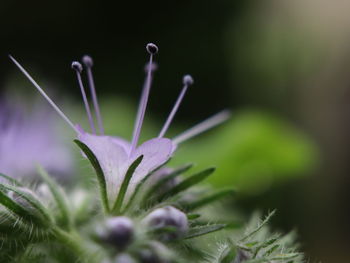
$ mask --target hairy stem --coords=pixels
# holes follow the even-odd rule
[[[84,245],[84,242],[79,235],[73,232],[67,232],[62,230],[58,228],[54,228],[53,231],[54,236],[58,239],[58,241],[69,249],[76,255],[80,262],[95,263],[99,262],[97,259],[97,255],[94,253],[87,252],[92,250]]]

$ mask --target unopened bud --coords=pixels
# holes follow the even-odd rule
[[[129,245],[132,240],[134,232],[134,227],[133,223],[129,218],[122,216],[118,217],[114,217],[107,220],[105,224],[105,227],[101,234],[103,240],[108,243],[120,249],[122,249]]]
[[[242,263],[248,260],[249,260],[249,258],[246,252],[242,251],[243,250],[238,250],[237,254],[233,262],[231,263]]]
[[[181,211],[171,206],[166,206],[168,207],[159,208],[155,210],[149,214],[144,218],[144,222],[150,227],[154,229],[159,229],[167,227],[173,227],[177,230],[173,232],[161,234],[161,238],[168,240],[175,239],[180,237],[186,233],[188,229],[188,223],[187,216]]]
[[[126,254],[121,254],[117,256],[113,262],[114,263],[136,263],[136,262],[130,255]]]

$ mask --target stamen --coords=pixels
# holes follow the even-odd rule
[[[93,120],[89,105],[85,91],[82,81],[81,74],[82,70],[82,66],[79,62],[75,61],[73,61],[71,67],[76,71],[77,81],[78,79],[78,84],[80,88],[84,103],[90,126],[93,134],[96,134],[96,131]]]
[[[137,145],[139,138],[146,109],[150,90],[151,88],[153,73],[155,68],[153,65],[153,57],[158,51],[158,47],[154,44],[151,43],[147,44],[146,49],[150,55],[149,61],[147,69],[147,73],[144,86],[143,85],[143,89],[136,119],[130,151],[129,155],[133,154],[132,153],[135,149]]]
[[[94,80],[92,72],[93,61],[91,57],[87,55],[85,55],[82,59],[82,61],[86,68],[87,72],[88,82],[90,90],[92,97],[94,108],[96,115],[97,120],[100,134],[104,135],[104,130],[102,118],[100,112],[100,110],[96,92]]]
[[[183,78],[183,88],[179,96],[178,97],[176,102],[164,125],[158,137],[159,138],[165,137],[164,136],[170,125],[180,105],[189,86],[193,84],[193,78],[189,75],[185,75]]]
[[[63,119],[75,132],[80,133],[80,132],[75,126],[72,122],[60,109],[52,100],[46,93],[39,85],[30,75],[19,63],[18,61],[14,59],[10,54],[9,57],[12,61],[27,78],[34,86],[40,93],[48,102],[54,109]]]
[[[229,119],[230,115],[231,115],[229,111],[227,110],[223,110],[225,111],[220,112],[204,121],[196,125],[188,130],[177,136],[173,139],[173,143],[175,144],[179,144],[187,140],[216,126],[222,123],[228,119]]]

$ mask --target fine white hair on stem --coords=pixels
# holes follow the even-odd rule
[[[152,82],[152,72],[154,71],[153,62],[153,56],[158,52],[158,48],[155,44],[149,43],[146,47],[147,50],[150,55],[145,82],[142,93],[140,101],[136,119],[133,134],[130,151],[129,155],[131,155],[134,150],[136,149],[140,134],[142,126],[148,101],[150,91]]]
[[[95,112],[99,130],[100,134],[104,135],[104,128],[99,105],[98,101],[97,96],[92,70],[93,65],[93,61],[91,57],[87,55],[85,55],[82,59],[82,61],[86,67],[88,82],[92,98]]]
[[[72,68],[76,73],[77,81],[78,81],[78,85],[80,89],[82,96],[85,108],[88,118],[89,123],[93,134],[96,134],[96,130],[91,112],[90,107],[86,94],[84,86],[82,81],[81,74],[82,70],[82,66],[79,62],[75,61],[74,61],[71,66]]]
[[[207,119],[184,132],[172,139],[174,144],[179,144],[193,137],[197,136],[197,135],[206,131],[222,123],[230,118],[231,114],[229,110],[224,110]]]
[[[18,61],[14,59],[10,54],[9,57],[13,62],[19,69],[27,78],[34,86],[40,93],[48,102],[54,109],[63,119],[75,132],[80,133],[79,131],[72,122],[60,109],[52,100],[46,93],[39,85],[30,75],[19,63]]]
[[[168,129],[179,107],[182,101],[189,86],[193,84],[193,80],[191,76],[189,75],[185,75],[183,79],[183,85],[184,85],[168,117],[164,125],[159,134],[158,138],[163,138]]]

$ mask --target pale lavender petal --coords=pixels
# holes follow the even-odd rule
[[[99,162],[105,176],[107,187],[107,192],[110,202],[114,202],[116,198],[125,175],[129,165],[128,157],[128,153],[122,145],[118,143],[116,139],[110,136],[102,136],[94,135],[87,133],[78,134],[78,139],[88,146],[94,154]]]
[[[117,136],[113,136],[112,138],[111,136],[112,141],[117,144],[123,147],[126,152],[129,153],[130,151],[131,146],[130,142],[122,138]]]
[[[130,160],[133,161],[138,157],[142,155],[144,156],[142,161],[135,171],[133,176],[131,179],[130,184],[128,190],[128,194],[132,193],[137,183],[141,181],[148,174],[169,160],[173,153],[174,149],[173,144],[171,140],[166,138],[155,138],[145,142],[136,149],[132,156]]]

